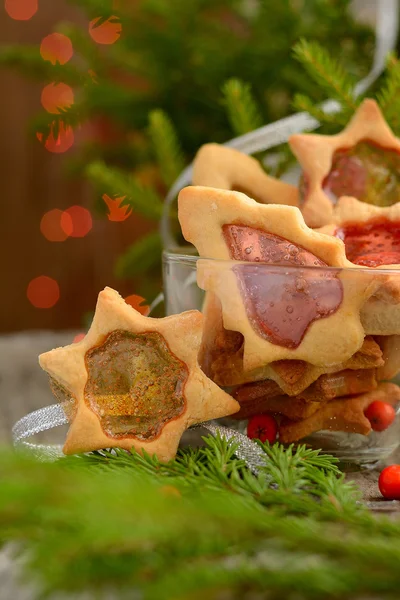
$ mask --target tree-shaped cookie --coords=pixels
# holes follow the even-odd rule
[[[343,242],[333,237],[315,232],[306,226],[299,210],[294,207],[278,205],[262,205],[239,193],[200,187],[188,187],[179,194],[179,217],[184,238],[195,245],[201,257],[221,260],[199,260],[197,268],[199,286],[208,291],[212,291],[221,302],[224,326],[227,330],[238,331],[244,336],[243,364],[246,371],[283,359],[296,359],[323,366],[340,363],[348,359],[361,347],[364,337],[359,315],[360,309],[375,288],[373,278],[358,277],[356,282],[343,278],[341,268],[351,265],[345,256]]]
[[[40,365],[50,376],[51,386],[56,397],[62,404],[70,421],[70,427],[64,448],[66,454],[111,447],[142,450],[157,455],[160,460],[167,461],[175,455],[182,432],[193,424],[235,413],[239,407],[235,400],[223,391],[204,375],[196,361],[201,339],[202,316],[198,311],[193,311],[160,319],[145,317],[131,307],[113,289],[107,288],[100,293],[93,322],[87,335],[81,342],[40,355]]]
[[[329,136],[314,134],[297,134],[290,137],[289,143],[303,170],[300,186],[300,194],[299,203],[307,224],[312,227],[318,227],[331,222],[332,208],[341,196],[352,196],[366,203],[387,206],[394,204],[400,200],[400,143],[387,124],[375,100],[367,99],[362,103],[345,129],[337,135]]]

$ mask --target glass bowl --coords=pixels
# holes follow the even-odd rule
[[[204,317],[204,327],[199,362],[205,373],[239,401],[241,408],[238,414],[223,421],[245,433],[249,424],[263,435],[263,415],[269,415],[278,425],[278,438],[283,443],[303,443],[338,457],[344,463],[363,466],[372,465],[388,457],[400,444],[400,380],[400,268],[343,268],[300,265],[293,266],[200,258],[186,248],[163,254],[163,271],[166,313],[173,314],[192,309],[202,310]]]

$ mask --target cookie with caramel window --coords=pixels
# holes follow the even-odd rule
[[[347,257],[355,266],[375,270],[378,286],[373,296],[362,309],[362,318],[367,334],[388,335],[400,333],[400,203],[387,207],[378,207],[363,203],[352,197],[342,197],[334,208],[332,216],[332,223],[321,228],[317,231],[332,235],[343,240]],[[399,270],[391,276],[390,271]]]
[[[243,367],[246,372],[272,362],[285,359],[302,360],[317,366],[335,365],[348,359],[361,348],[365,335],[360,320],[360,309],[375,290],[374,278],[359,276],[350,280],[342,275],[342,268],[351,265],[345,255],[343,242],[333,237],[315,232],[306,226],[298,208],[289,206],[260,204],[241,193],[201,187],[189,187],[181,191],[178,201],[180,222],[185,239],[195,245],[201,257],[197,264],[198,285],[208,292],[213,292],[221,303],[223,324],[226,330],[239,332],[244,336]]]
[[[113,289],[107,288],[100,293],[93,322],[87,336],[80,342],[42,354],[39,359],[41,367],[49,374],[51,386],[56,397],[64,408],[70,423],[64,450],[66,454],[116,447],[128,450],[134,449],[156,455],[162,461],[167,461],[175,456],[182,433],[193,424],[232,414],[240,408],[237,402],[206,377],[198,365],[197,358],[202,332],[202,315],[196,310],[160,319],[145,317],[130,306]]]
[[[307,224],[312,227],[318,227],[331,222],[333,208],[341,196],[352,196],[368,204],[383,206],[390,206],[400,201],[400,143],[387,124],[376,102],[367,98],[361,104],[344,130],[336,135],[330,136],[315,134],[297,134],[290,137],[289,144],[303,169],[300,184],[299,204]]]

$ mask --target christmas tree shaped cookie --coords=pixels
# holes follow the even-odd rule
[[[262,205],[239,193],[200,187],[188,187],[181,192],[179,198],[179,217],[184,238],[195,245],[201,257],[220,260],[199,260],[198,265],[198,283],[204,290],[213,292],[221,303],[224,327],[228,330],[240,332],[244,337],[243,365],[246,371],[262,367],[271,362],[286,359],[304,360],[314,365],[323,366],[341,363],[349,358],[362,346],[364,334],[359,315],[361,307],[375,290],[374,278],[360,276],[355,284],[342,277],[340,268],[351,266],[345,255],[343,242],[333,237],[315,232],[306,226],[299,210],[294,207],[278,205]],[[247,269],[244,263],[251,261],[252,267]]]
[[[314,134],[297,134],[290,137],[289,143],[303,170],[300,191],[299,204],[307,224],[312,227],[319,227],[331,221],[333,207],[341,196],[351,196],[369,204],[388,206],[400,201],[400,141],[396,138],[384,119],[378,106],[374,100],[368,99],[362,103],[345,129],[337,135],[329,136]]]
[[[205,376],[198,365],[197,356],[201,340],[202,316],[198,311],[192,311],[162,319],[145,317],[131,307],[112,289],[106,288],[99,296],[93,323],[86,337],[79,343],[50,351],[40,356],[40,365],[50,375],[51,386],[56,397],[62,404],[71,424],[63,450],[67,454],[111,447],[141,450],[157,455],[160,460],[166,461],[174,457],[182,433],[193,424],[235,413],[239,407],[236,401]]]

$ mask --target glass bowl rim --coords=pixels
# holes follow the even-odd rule
[[[375,273],[390,275],[396,275],[400,276],[400,267],[394,268],[367,267],[354,265],[353,267],[329,266],[324,267],[309,265],[287,265],[249,261],[242,261],[230,259],[218,259],[198,256],[194,247],[192,254],[184,254],[192,250],[188,245],[187,247],[178,247],[174,249],[164,249],[162,253],[162,259],[165,263],[190,264],[195,266],[198,261],[209,261],[215,264],[229,265],[242,265],[247,268],[254,267],[273,267],[277,269],[292,270],[308,270],[330,272],[328,271],[336,272],[363,273],[371,275]]]

